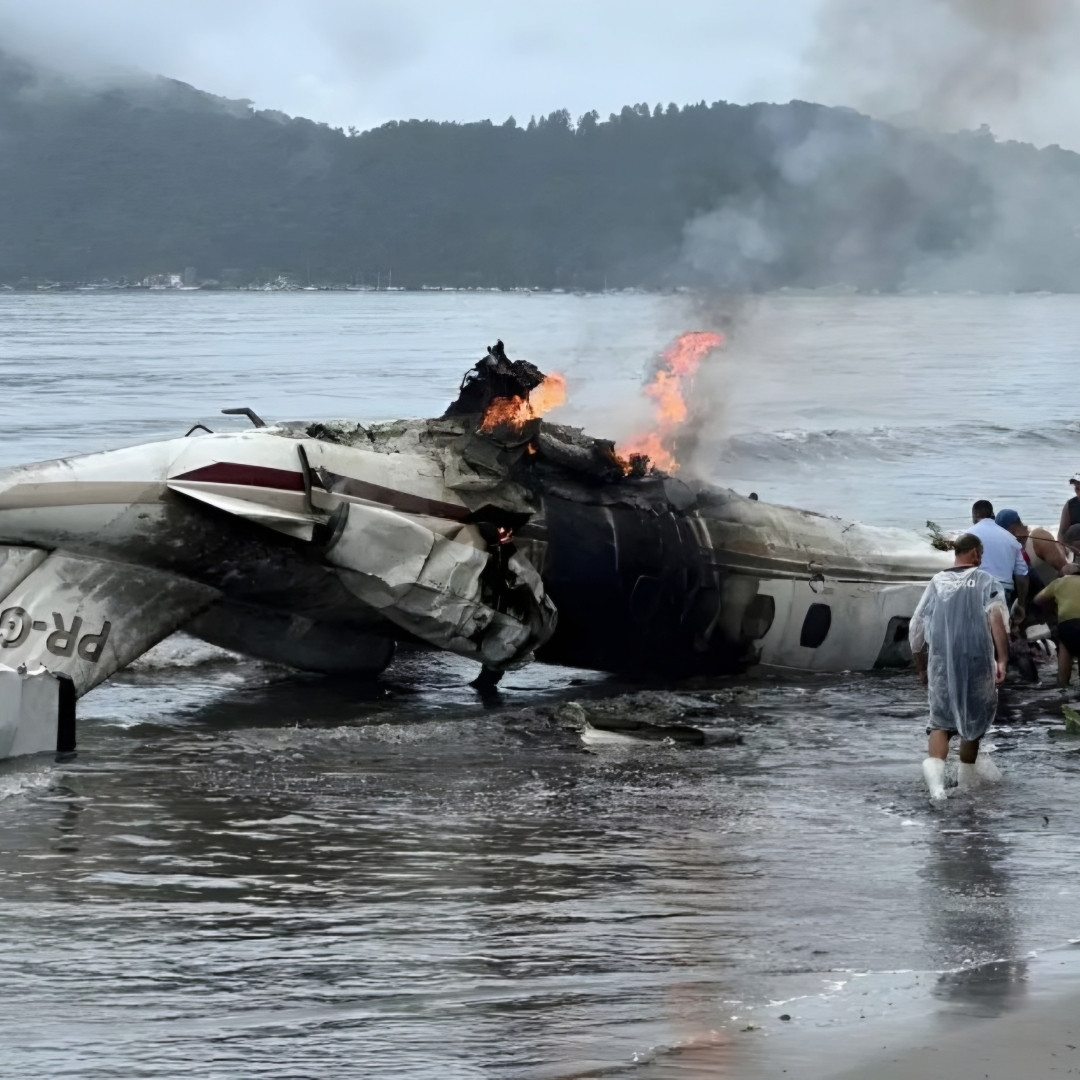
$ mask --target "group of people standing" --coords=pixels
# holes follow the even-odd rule
[[[958,784],[961,790],[1000,779],[1000,772],[978,747],[997,710],[997,687],[1005,678],[1011,639],[1026,647],[1028,627],[1046,623],[1057,646],[1059,687],[1069,685],[1074,661],[1080,657],[1080,472],[1071,478],[1074,495],[1063,508],[1056,537],[1044,528],[1029,528],[1013,508],[995,512],[991,503],[981,499],[972,506],[972,526],[954,542],[955,565],[935,575],[924,592],[909,626],[909,638],[917,670],[929,693],[930,711],[928,754],[922,769],[933,801],[946,798],[946,763],[951,737],[960,736]]]

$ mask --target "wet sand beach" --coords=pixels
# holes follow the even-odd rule
[[[1080,1075],[1080,991],[1023,1007],[1016,1012],[929,1040],[914,1047],[890,1055],[883,1046],[881,1057],[860,1067],[836,1074],[837,1080],[909,1080],[916,1077],[948,1077],[954,1080],[1047,1080],[1067,1075]]]
[[[1007,780],[997,788],[931,809],[918,779],[924,707],[916,680],[902,673],[743,681],[710,723],[741,727],[744,744],[695,747],[651,743],[587,747],[536,715],[564,700],[614,693],[626,686],[586,672],[538,666],[513,674],[494,708],[476,704],[464,660],[407,652],[370,693],[216,655],[180,639],[87,699],[77,762],[5,762],[0,803],[0,948],[7,995],[0,1037],[20,1075],[115,1076],[139,1057],[137,1075],[304,1075],[311,1054],[331,1070],[380,1067],[386,1075],[423,1076],[448,1061],[507,1077],[776,1075],[774,1061],[808,1078],[874,1059],[877,1033],[913,1038],[939,1011],[1006,1015],[1027,998],[1033,958],[1073,937],[1080,810],[1073,799],[1080,742],[1047,735],[1059,697],[1055,691],[1015,690],[992,737]]]
[[[819,1076],[837,1080],[907,1080],[926,1077],[946,1077],[958,1080],[1040,1080],[1080,1074],[1080,951],[1049,951],[1023,965],[993,965],[981,973],[983,986],[965,1002],[940,1003],[936,1012],[876,1025],[872,1032],[836,1033],[814,1044],[809,1055],[788,1048],[746,1074],[751,1076],[788,1075]],[[980,981],[978,972],[967,973],[969,988]],[[823,1071],[819,1068],[822,1060],[832,1063]]]

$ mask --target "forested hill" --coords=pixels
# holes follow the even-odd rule
[[[0,55],[0,282],[138,277],[195,266],[200,276],[239,282],[289,273],[316,281],[388,281],[407,287],[427,285],[584,288],[705,284],[742,289],[849,284],[865,289],[1080,290],[1080,157],[1067,151],[997,143],[988,132],[941,137],[900,130],[846,110],[806,104],[630,106],[607,119],[556,112],[537,122],[453,124],[411,120],[356,134],[222,99],[163,78],[104,88],[76,85]]]

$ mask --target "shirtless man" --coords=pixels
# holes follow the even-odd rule
[[[1030,570],[1038,579],[1040,588],[1044,587],[1058,576],[1077,573],[1080,567],[1070,561],[1069,551],[1065,545],[1057,541],[1047,529],[1040,527],[1031,528],[1023,523],[1018,512],[1012,509],[1003,509],[997,513],[995,520],[998,525],[1011,533],[1021,544],[1030,561]],[[1029,594],[1036,592],[1038,588],[1030,588]]]

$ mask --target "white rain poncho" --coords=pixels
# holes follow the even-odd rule
[[[949,569],[936,574],[927,587],[910,621],[909,640],[913,652],[918,652],[928,645],[928,682],[931,728],[958,732],[964,740],[980,740],[994,718],[997,702],[994,646],[989,625],[989,615],[997,608],[1007,625],[1008,616],[1002,585],[978,567]]]

